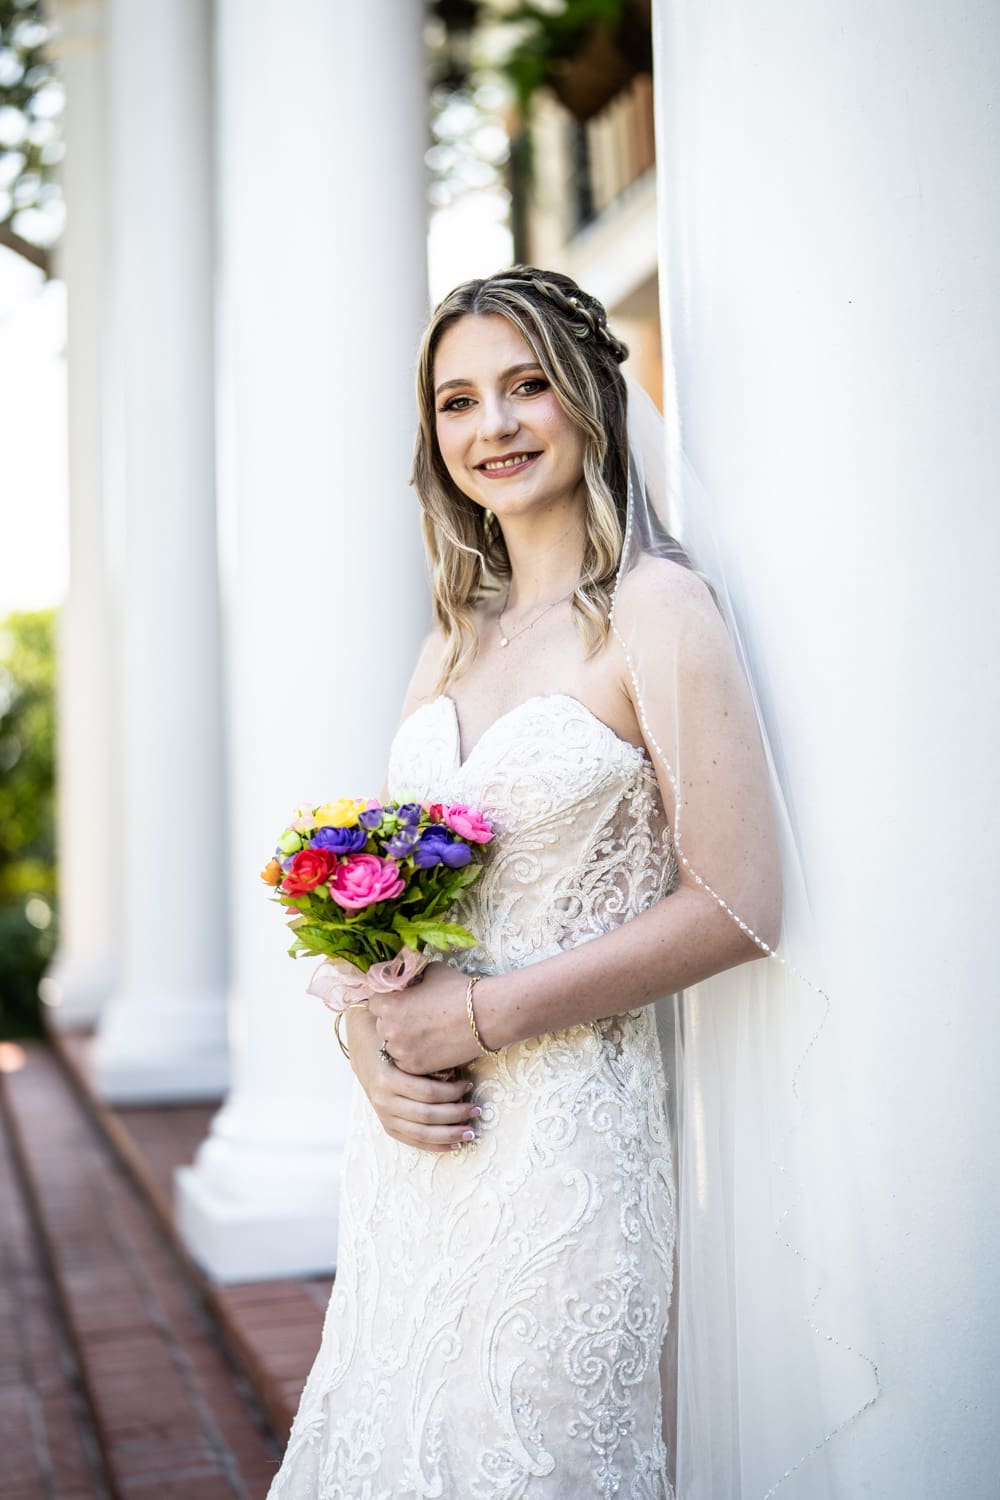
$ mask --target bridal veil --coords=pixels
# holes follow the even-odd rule
[[[658,1002],[657,1015],[667,1075],[677,1177],[678,1227],[671,1343],[664,1355],[666,1445],[674,1457],[676,1500],[833,1500],[830,1446],[878,1396],[878,1371],[858,1327],[837,1245],[845,1239],[837,1219],[849,1197],[849,1165],[838,1148],[837,1117],[850,1103],[847,1077],[837,1087],[826,1049],[831,1000],[817,977],[821,965],[794,828],[774,751],[781,723],[766,723],[759,692],[765,665],[753,658],[744,602],[730,583],[736,568],[714,526],[711,501],[646,391],[624,371],[628,393],[629,487],[626,535],[611,607],[611,626],[625,652],[645,741],[673,805],[669,810],[682,879],[703,893],[707,926],[731,920],[759,954]],[[678,541],[703,582],[654,560],[676,554]]]

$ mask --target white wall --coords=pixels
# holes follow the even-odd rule
[[[980,1500],[998,1493],[998,1244],[996,1047],[996,741],[997,413],[1000,407],[1000,10],[989,0],[951,7],[910,0],[846,6],[825,0],[661,1],[656,14],[658,134],[664,298],[686,444],[739,555],[789,774],[811,889],[828,952],[827,978],[834,1005],[831,1057],[844,1051],[853,1061],[843,1085],[842,1146],[856,1165],[856,1200],[846,1206],[863,1270],[858,1282],[885,1391],[879,1402],[832,1445],[840,1494],[886,1500],[938,1494]]]

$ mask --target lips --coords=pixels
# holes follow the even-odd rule
[[[540,451],[525,451],[524,453],[502,456],[508,459],[518,459],[522,461],[515,463],[503,462],[500,467],[488,468],[484,465],[497,463],[501,456],[496,459],[486,460],[475,466],[478,471],[486,477],[497,477],[520,473],[540,456]]]

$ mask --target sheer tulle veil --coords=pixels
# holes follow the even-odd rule
[[[626,536],[611,606],[611,627],[624,649],[647,746],[674,789],[673,836],[682,874],[757,943],[761,955],[657,1003],[675,1158],[678,1224],[671,1338],[664,1353],[665,1423],[677,1500],[833,1500],[837,1441],[879,1396],[879,1376],[855,1297],[843,1205],[850,1202],[850,1165],[837,1146],[837,1112],[848,1106],[829,1018],[835,1002],[819,978],[820,956],[789,804],[774,757],[781,722],[765,722],[759,689],[763,668],[751,651],[752,602],[740,597],[738,571],[715,527],[711,499],[646,391],[624,371],[628,395],[629,487]],[[655,565],[672,551],[676,538],[711,591],[691,591],[679,570]],[[780,871],[781,921],[777,937],[773,909],[775,860]],[[650,581],[645,588],[631,587],[640,569]]]

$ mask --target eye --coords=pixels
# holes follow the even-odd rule
[[[532,396],[540,393],[540,390],[548,389],[549,383],[545,378],[532,377],[518,383],[516,390],[520,391],[527,387],[537,387],[541,389],[528,391],[527,395]],[[442,412],[454,411],[459,412],[467,410],[467,406],[458,406],[458,402],[470,402],[472,398],[465,396],[455,396],[438,409]]]

